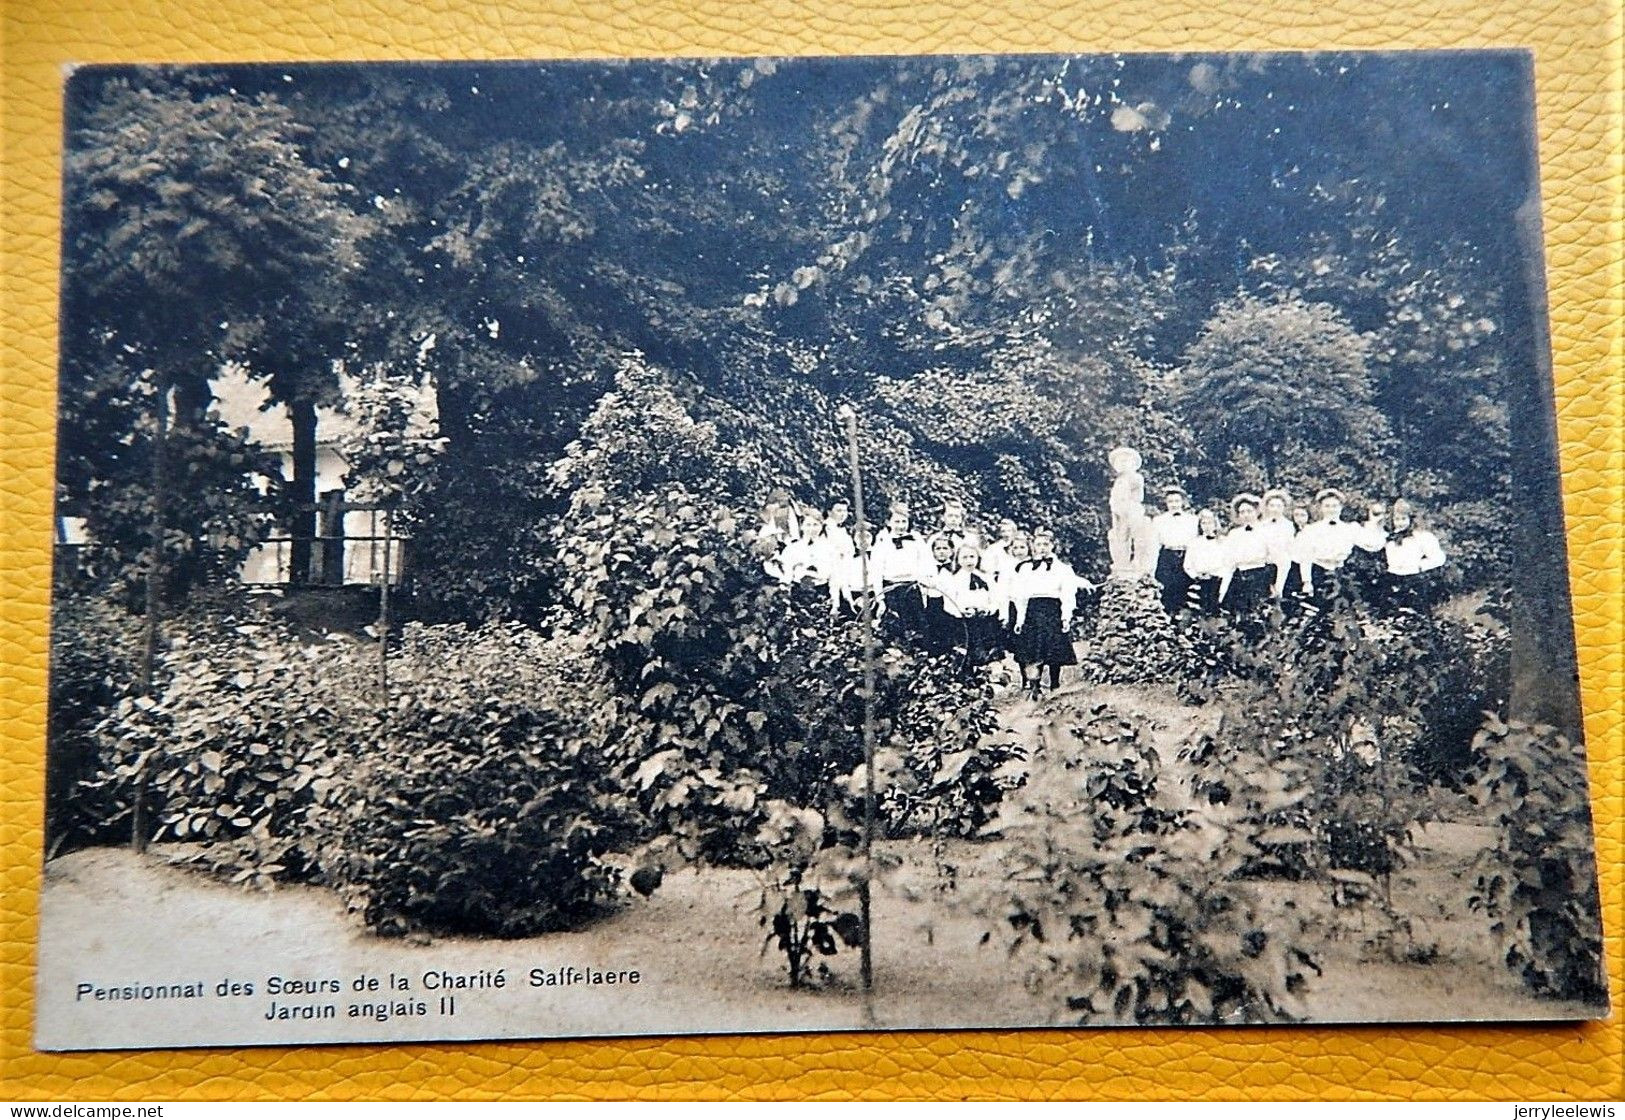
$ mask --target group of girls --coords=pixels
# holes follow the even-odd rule
[[[1171,485],[1163,491],[1165,510],[1151,519],[1158,551],[1155,570],[1163,603],[1170,615],[1227,615],[1240,619],[1256,619],[1272,604],[1287,613],[1321,611],[1351,584],[1367,598],[1400,606],[1419,606],[1431,598],[1437,581],[1429,576],[1447,560],[1437,537],[1422,525],[1414,505],[1405,499],[1369,505],[1365,521],[1344,520],[1344,495],[1334,487],[1320,490],[1311,506],[1293,504],[1285,490],[1237,494],[1230,503],[1231,523],[1227,529],[1214,508],[1192,512],[1183,489]]]
[[[827,601],[830,613],[855,615],[863,608],[865,577],[877,617],[888,632],[933,653],[963,652],[965,666],[982,666],[1010,652],[1021,667],[1022,686],[1033,695],[1059,684],[1061,667],[1078,663],[1069,633],[1081,593],[1093,587],[1055,554],[1055,534],[1045,526],[1025,533],[1011,520],[1000,521],[997,538],[986,544],[958,502],[945,502],[936,528],[916,532],[908,505],[892,504],[884,527],[854,532],[849,504],[837,500],[826,511],[796,504],[780,489],[771,494],[760,533],[768,573],[803,595]],[[1155,575],[1164,609],[1175,618],[1225,615],[1243,626],[1260,623],[1272,607],[1289,614],[1322,611],[1352,583],[1365,598],[1402,607],[1423,605],[1433,597],[1435,573],[1447,559],[1437,537],[1421,525],[1415,507],[1405,499],[1370,506],[1364,521],[1344,520],[1344,495],[1331,487],[1317,493],[1312,507],[1294,504],[1285,490],[1238,494],[1231,500],[1228,526],[1214,509],[1193,510],[1183,489],[1171,485],[1163,490],[1164,511],[1150,519]]]
[[[847,526],[851,510],[845,501],[834,502],[827,512],[793,505],[783,491],[774,491],[765,510],[761,538],[772,543],[763,565],[770,575],[805,594],[824,595],[832,613],[856,613],[862,609],[865,571],[876,614],[888,632],[937,654],[961,651],[966,668],[988,664],[1009,651],[1020,665],[1024,689],[1036,696],[1047,673],[1050,688],[1059,685],[1061,667],[1078,662],[1069,632],[1080,592],[1091,588],[1055,551],[1055,534],[1043,526],[1028,534],[1009,519],[1000,522],[997,539],[985,544],[981,532],[967,525],[965,507],[953,501],[944,504],[937,527],[916,532],[908,504],[893,503],[883,528],[855,533]],[[869,542],[867,557],[860,553],[859,539]]]

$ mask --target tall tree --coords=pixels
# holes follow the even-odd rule
[[[1296,299],[1242,296],[1220,305],[1167,383],[1172,408],[1199,441],[1210,463],[1227,464],[1237,450],[1260,466],[1263,478],[1244,482],[1291,483],[1307,490],[1319,482],[1354,484],[1362,493],[1389,492],[1393,482],[1386,419],[1372,404],[1374,394],[1368,359],[1369,340],[1354,331],[1333,306]]]
[[[113,476],[85,480],[121,492],[145,493],[147,504],[164,504],[156,479],[187,480],[185,463],[165,468],[164,456],[208,446],[210,381],[229,356],[254,352],[258,341],[303,321],[299,310],[288,307],[291,294],[319,287],[323,275],[352,270],[367,223],[348,206],[345,189],[306,162],[299,146],[301,127],[284,105],[270,95],[241,96],[220,75],[82,70],[72,79],[66,171],[66,253],[74,263],[64,283],[64,396],[134,409],[125,426],[145,431],[155,469],[126,471],[141,455],[109,463]],[[140,395],[95,395],[89,382],[106,376],[102,356],[111,351],[125,370],[146,371],[151,391]],[[154,418],[156,404],[173,400],[173,437]],[[242,456],[228,462],[222,490],[250,471]],[[194,540],[202,526],[178,523],[174,528]]]

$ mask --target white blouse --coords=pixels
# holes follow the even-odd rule
[[[1226,535],[1225,540],[1235,567],[1244,570],[1256,569],[1267,564],[1285,564],[1285,557],[1280,554],[1272,534],[1258,524],[1247,526],[1235,526]]]
[[[805,579],[811,579],[821,584],[827,579],[817,569],[815,554],[811,542],[804,538],[798,538],[787,543],[774,558],[764,562],[764,567],[768,573],[781,582],[789,584]]]
[[[1264,533],[1275,549],[1279,562],[1287,563],[1292,555],[1293,543],[1298,531],[1289,519],[1281,517],[1261,519],[1257,524],[1258,530]]]
[[[1184,561],[1184,570],[1190,578],[1228,577],[1233,573],[1235,566],[1232,552],[1225,538],[1198,536],[1187,545]]]
[[[1372,552],[1384,550],[1387,540],[1385,531],[1378,525],[1322,520],[1307,525],[1296,537],[1294,550],[1305,590],[1313,592],[1315,567],[1334,571],[1341,567],[1355,547]]]
[[[1028,560],[1018,566],[1010,581],[1008,599],[1016,608],[1015,625],[1018,629],[1023,625],[1029,600],[1036,598],[1054,598],[1060,601],[1063,628],[1070,624],[1075,607],[1077,593],[1082,584],[1069,564],[1056,557],[1041,561]]]
[[[1446,556],[1436,536],[1427,530],[1415,529],[1403,537],[1390,540],[1384,545],[1388,573],[1396,575],[1414,575],[1439,568],[1446,562]]]
[[[1227,592],[1235,570],[1234,553],[1225,537],[1210,538],[1198,535],[1185,550],[1184,571],[1193,579],[1216,578],[1220,580],[1218,599],[1221,603]]]
[[[995,593],[990,582],[984,573],[976,569],[958,568],[950,572],[939,574],[937,584],[942,594],[944,608],[948,614],[958,617],[995,612],[997,606]]]
[[[876,534],[871,555],[872,577],[884,583],[894,584],[916,582],[926,574],[935,570],[935,563],[925,542],[917,535],[910,532],[895,537],[889,529],[882,529]]]
[[[1367,551],[1381,551],[1386,545],[1386,534],[1379,526],[1339,520],[1335,521],[1319,520],[1305,527],[1297,536],[1295,542],[1296,559],[1305,566],[1312,565],[1330,569],[1339,568],[1348,558],[1355,546]]]
[[[980,559],[982,570],[995,579],[999,572],[1007,566],[1013,567],[1014,563],[1009,554],[1007,542],[1000,540],[994,542],[982,551]]]
[[[1152,517],[1152,522],[1159,547],[1179,551],[1185,550],[1198,535],[1197,516],[1187,511],[1177,512],[1165,512]]]

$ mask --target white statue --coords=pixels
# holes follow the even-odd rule
[[[1157,549],[1153,527],[1145,508],[1145,478],[1140,472],[1141,456],[1133,447],[1119,446],[1109,453],[1108,462],[1115,474],[1109,501],[1111,520],[1108,538],[1112,578],[1132,579],[1150,576],[1155,567]]]

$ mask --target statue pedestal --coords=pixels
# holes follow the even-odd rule
[[[1157,583],[1153,577],[1140,576],[1110,578],[1103,587],[1088,649],[1079,664],[1083,678],[1100,683],[1175,683],[1183,677],[1189,654],[1188,646],[1163,608]]]

